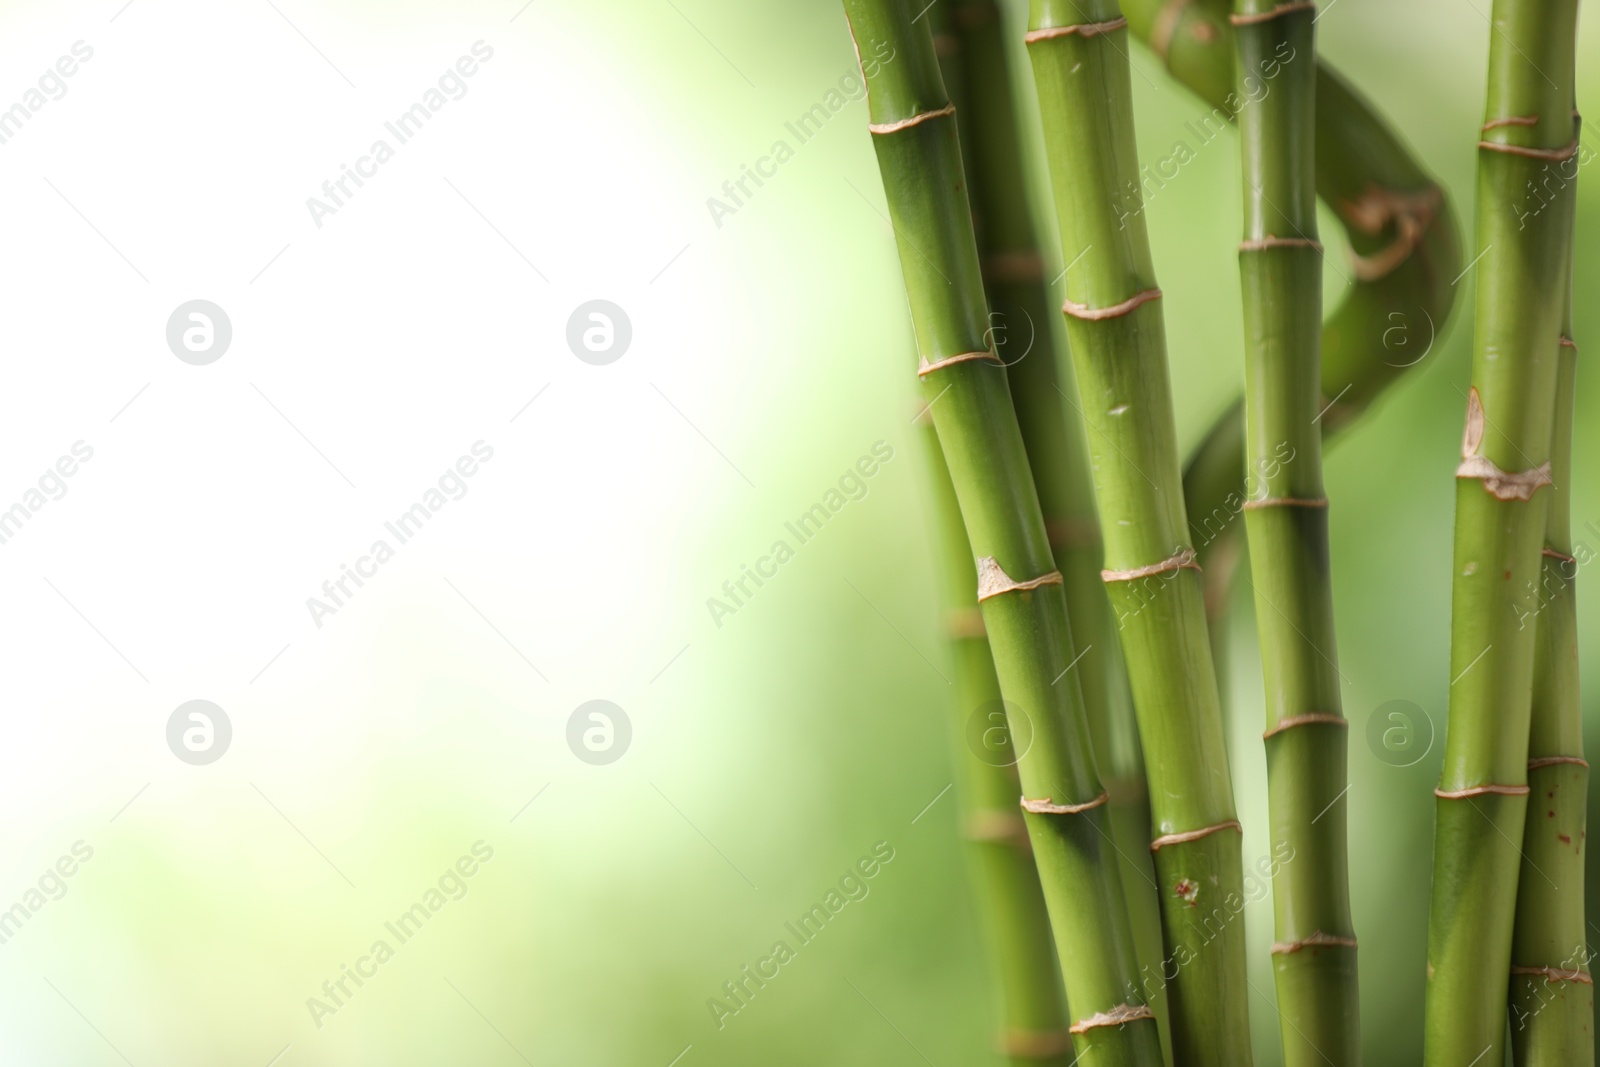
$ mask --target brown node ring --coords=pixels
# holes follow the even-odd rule
[[[1300,11],[1316,10],[1316,3],[1306,0],[1302,2],[1281,4],[1266,12],[1235,14],[1230,15],[1230,22],[1235,26],[1244,26],[1257,24]]]
[[[1309,498],[1278,497],[1246,500],[1243,505],[1244,510],[1251,510],[1278,507],[1297,507],[1302,508],[1325,509],[1330,505],[1326,497],[1313,499]]]
[[[917,374],[919,378],[954,365],[965,362],[980,361],[992,363],[998,366],[1005,366],[998,355],[988,350],[961,353],[940,359],[930,363],[924,358],[920,361]]]
[[[1435,789],[1434,794],[1441,799],[1465,799],[1483,795],[1526,796],[1530,793],[1530,787],[1526,785],[1485,784],[1458,790]]]
[[[1025,43],[1029,44],[1044,40],[1065,36],[1076,35],[1088,38],[1112,32],[1127,27],[1126,17],[1120,17],[1102,22],[1077,24],[1068,26],[1049,27],[1028,31],[1024,37]]]
[[[1349,723],[1342,715],[1330,713],[1308,713],[1281,719],[1263,734],[1264,740],[1295,727],[1310,725],[1332,725],[1348,729]]]
[[[1545,967],[1518,966],[1513,965],[1510,969],[1510,974],[1514,976],[1540,976],[1552,981],[1570,981],[1593,986],[1593,979],[1588,973],[1578,969],[1566,970],[1557,968]]]
[[[1138,293],[1120,303],[1103,308],[1094,308],[1086,304],[1067,300],[1063,302],[1062,311],[1067,315],[1084,320],[1095,321],[1123,316],[1145,303],[1162,297],[1162,291],[1158,288],[1152,288]]]
[[[1529,771],[1545,767],[1559,765],[1571,765],[1580,766],[1586,769],[1589,767],[1589,762],[1581,757],[1573,756],[1553,756],[1549,757],[1539,757],[1530,759],[1527,764]]]
[[[1185,569],[1202,570],[1196,561],[1197,553],[1193,548],[1184,548],[1169,558],[1154,564],[1122,571],[1102,570],[1101,577],[1104,582],[1130,581],[1163,573]]]
[[[1542,149],[1482,140],[1477,144],[1480,149],[1521,156],[1528,158],[1558,162],[1566,161],[1576,154],[1579,142],[1575,137],[1567,146],[1549,149]]]
[[[1051,798],[1033,799],[1024,796],[1019,799],[1022,810],[1035,814],[1078,814],[1105,805],[1109,800],[1109,793],[1103,791],[1095,798],[1087,802],[1079,804],[1055,804]]]
[[[871,133],[880,135],[893,133],[914,126],[931,119],[954,115],[956,110],[954,104],[950,103],[941,108],[928,111],[920,112],[907,118],[885,123],[869,123],[868,129]]]
[[[1346,948],[1355,949],[1359,946],[1355,937],[1350,937],[1328,934],[1319,930],[1306,937],[1295,941],[1274,943],[1271,949],[1272,955],[1287,955],[1296,953],[1308,948]]]
[[[1437,186],[1429,185],[1417,193],[1398,192],[1370,182],[1355,200],[1342,200],[1335,206],[1341,217],[1363,234],[1377,235],[1392,219],[1397,235],[1390,244],[1368,256],[1362,256],[1352,250],[1350,254],[1354,271],[1359,281],[1368,282],[1379,280],[1400,267],[1420,245],[1437,214],[1443,197]]]
[[[1063,578],[1059,571],[1053,571],[1033,579],[1019,582],[1009,577],[994,557],[982,557],[977,561],[978,579],[977,600],[981,602],[992,597],[1015,591],[1031,591],[1046,586],[1063,584]]]
[[[1072,1050],[1072,1037],[1066,1030],[1049,1030],[1045,1031],[1012,1029],[1004,1032],[999,1041],[999,1050],[1002,1055],[1016,1058],[1033,1059],[1045,1059],[1065,1054]]]
[[[1198,840],[1224,830],[1231,829],[1242,833],[1242,828],[1238,820],[1227,820],[1223,822],[1196,830],[1166,834],[1157,837],[1150,845],[1150,851],[1153,853],[1166,846],[1186,843]]]
[[[1282,237],[1269,235],[1262,238],[1243,241],[1239,246],[1240,252],[1261,251],[1278,248],[1311,248],[1320,253],[1323,249],[1322,244],[1314,239],[1303,237]]]
[[[1120,1026],[1130,1022],[1155,1019],[1149,1006],[1122,1004],[1107,1011],[1098,1013],[1075,1023],[1068,1029],[1071,1034],[1081,1034],[1093,1029],[1110,1026]]]

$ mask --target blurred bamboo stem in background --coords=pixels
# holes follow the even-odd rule
[[[1161,310],[1138,189],[1126,24],[1113,0],[1033,0],[1027,42],[1035,74],[1066,270],[1067,325],[1091,453],[1106,557],[1104,576],[1117,619],[1138,721],[1151,800],[1165,949],[1176,973],[1166,984],[1174,1062],[1185,1067],[1249,1067],[1251,1056],[1242,923],[1227,902],[1242,901],[1241,844],[1199,577],[1185,517]]]
[[[1513,928],[1525,821],[1529,809],[1528,758],[1537,627],[1525,624],[1525,591],[1539,581],[1547,518],[1564,289],[1572,231],[1573,198],[1562,194],[1533,211],[1521,210],[1527,195],[1578,149],[1573,111],[1576,0],[1495,0],[1489,46],[1487,102],[1478,158],[1476,304],[1472,380],[1457,483],[1452,602],[1449,718],[1436,815],[1425,1028],[1425,1063],[1430,1067],[1458,1067],[1503,1061]]]
[[[1005,373],[989,343],[987,310],[964,181],[953,107],[945,91],[927,22],[915,19],[905,0],[844,0],[867,87],[870,128],[896,240],[920,359],[919,375],[957,496],[978,575],[977,595],[1006,709],[1010,736],[1017,739],[1023,810],[1074,1022],[1070,1027],[1081,1067],[1155,1067],[1162,1058],[1154,1016],[1134,983],[1136,963],[1107,809],[1076,677],[1066,675],[1074,654],[1061,575],[1056,572]]]
[[[1249,472],[1244,510],[1266,697],[1266,747],[1271,851],[1281,862],[1274,878],[1275,941],[1272,950],[1285,1067],[1353,1067],[1361,1062],[1356,944],[1350,916],[1347,851],[1347,724],[1342,713],[1330,573],[1328,503],[1323,489],[1319,411],[1322,251],[1317,235],[1314,171],[1316,88],[1314,6],[1306,4],[1277,5],[1277,0],[1238,0],[1234,17],[1240,93],[1271,75],[1276,88],[1238,114],[1244,193],[1244,238],[1239,247],[1245,342],[1245,453]]]

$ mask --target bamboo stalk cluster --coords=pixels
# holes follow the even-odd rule
[[[1274,936],[1271,952],[1283,1063],[1295,1067],[1362,1063],[1356,939],[1348,880],[1348,738],[1337,659],[1322,437],[1351,423],[1415,358],[1394,335],[1396,308],[1419,312],[1436,334],[1451,309],[1463,254],[1449,201],[1374,109],[1317,57],[1314,5],[1290,0],[1127,0],[1031,0],[1025,33],[1062,262],[1062,321],[1071,361],[1056,357],[1045,262],[1035,228],[1003,14],[992,0],[953,0],[933,10],[904,0],[843,0],[859,55],[895,54],[896,63],[864,65],[870,127],[910,307],[944,569],[943,596],[958,693],[951,736],[999,736],[992,750],[960,744],[963,820],[997,980],[1000,1049],[1010,1063],[1247,1067],[1253,1061],[1244,929],[1245,880],[1212,632],[1245,537],[1263,671]],[[1457,485],[1449,729],[1439,790],[1424,1032],[1428,1067],[1499,1065],[1507,1030],[1518,1067],[1594,1063],[1583,905],[1583,846],[1587,785],[1578,697],[1570,489],[1576,349],[1571,324],[1575,168],[1536,212],[1519,205],[1522,188],[1577,152],[1573,44],[1577,0],[1495,0],[1486,119],[1479,143],[1475,357]],[[1243,401],[1217,423],[1184,467],[1177,443],[1161,292],[1150,255],[1146,173],[1135,150],[1129,35],[1143,39],[1177,78],[1238,127],[1242,167]],[[1317,200],[1331,207],[1352,245],[1350,292],[1325,321]]]

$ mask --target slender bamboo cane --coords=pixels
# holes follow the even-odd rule
[[[1234,17],[1241,94],[1271,71],[1275,88],[1238,114],[1244,178],[1244,232],[1240,260],[1244,312],[1246,460],[1252,474],[1244,506],[1267,704],[1266,743],[1272,854],[1289,857],[1274,877],[1275,943],[1272,949],[1285,1067],[1348,1067],[1361,1063],[1356,944],[1350,917],[1346,832],[1347,736],[1337,669],[1328,540],[1328,504],[1323,488],[1319,410],[1322,248],[1317,240],[1314,170],[1315,10],[1311,5],[1262,0],[1238,0]]]
[[[1083,425],[1077,413],[1074,385],[1053,340],[1051,308],[1030,204],[1002,15],[994,0],[958,0],[928,9],[947,89],[956,104],[977,240],[997,353],[1007,366],[1012,396],[1057,569],[1063,574],[1069,619],[1082,648],[1073,669],[1081,686],[1097,759],[1107,775],[1105,785],[1141,974],[1158,975],[1162,953],[1159,908],[1148,848],[1149,802],[1125,670],[1100,570],[1103,554]],[[1148,992],[1168,1049],[1164,990],[1154,982]]]
[[[1557,397],[1551,452],[1551,479],[1540,585],[1526,597],[1523,619],[1537,626],[1532,696],[1528,773],[1531,800],[1526,816],[1511,957],[1511,1033],[1513,1061],[1518,1067],[1594,1067],[1593,982],[1589,972],[1584,907],[1585,826],[1589,769],[1583,757],[1583,728],[1578,681],[1577,621],[1574,582],[1580,561],[1575,558],[1570,528],[1571,443],[1576,356],[1571,324],[1571,253],[1569,249],[1563,330],[1559,345]],[[1564,187],[1575,183],[1575,159],[1563,176]],[[1563,187],[1559,195],[1571,196],[1573,190]]]
[[[1454,1067],[1501,1062],[1521,845],[1528,803],[1527,764],[1536,632],[1520,616],[1522,590],[1538,580],[1546,525],[1553,421],[1564,281],[1572,227],[1572,198],[1559,196],[1536,212],[1525,210],[1528,189],[1539,189],[1548,169],[1573,158],[1578,144],[1572,109],[1576,0],[1496,0],[1493,7],[1485,126],[1478,145],[1477,242],[1484,249],[1477,270],[1474,362],[1456,496],[1449,715],[1436,819],[1425,1033],[1427,1067]]]
[[[1104,577],[1119,625],[1146,763],[1156,837],[1151,845],[1160,884],[1174,1062],[1179,1064],[1248,1067],[1251,1061],[1246,995],[1240,842],[1199,578],[1187,534],[1160,304],[1141,210],[1117,210],[1137,182],[1126,24],[1113,0],[1033,0],[1027,41],[1035,73],[1067,273],[1067,322],[1082,409],[1087,423],[1106,553]]]
[[[1348,294],[1323,324],[1321,388],[1326,409],[1318,423],[1330,432],[1354,421],[1407,368],[1419,362],[1449,318],[1464,263],[1456,219],[1446,193],[1417,162],[1380,114],[1325,62],[1317,62],[1316,183],[1318,195],[1339,220],[1353,251]],[[1215,109],[1185,126],[1185,138],[1208,144],[1245,106],[1233,74],[1234,31],[1226,16],[1227,0],[1126,0],[1123,6],[1133,32],[1165,62],[1170,72]],[[1244,497],[1244,464],[1240,404],[1220,415],[1185,470],[1186,501],[1208,588],[1224,583],[1230,568],[1220,565],[1237,556],[1236,502]],[[1268,95],[1279,91],[1276,78],[1260,81]]]
[[[1000,689],[976,597],[977,576],[957,500],[929,412],[922,421],[938,526],[946,612],[956,697],[952,705],[963,829],[967,840],[968,862],[999,988],[1001,1028],[999,1046],[1011,1067],[1070,1067],[1072,1047],[1059,971],[1050,941],[1040,934],[1049,927],[1046,908],[1023,820],[1015,806],[1019,789],[1012,750],[1005,728]]]
[[[1159,1065],[1158,1031],[1149,1008],[1132,984],[1135,958],[1108,818],[1077,679],[1065,675],[1073,654],[1060,573],[1056,572],[1003,368],[989,345],[987,315],[952,106],[944,89],[927,23],[916,20],[906,0],[844,0],[847,14],[868,85],[869,120],[899,253],[920,359],[919,373],[958,498],[972,551],[977,555],[978,597],[1013,737],[1032,735],[1018,762],[1024,812],[1074,1021],[1071,1028],[1080,1065]]]

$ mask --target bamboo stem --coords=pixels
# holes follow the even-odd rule
[[[1070,1067],[1072,1047],[1059,969],[1049,940],[1039,935],[1048,925],[1047,911],[1022,816],[1015,808],[1019,785],[1001,703],[1001,693],[976,597],[977,576],[955,492],[930,416],[921,420],[940,536],[943,594],[953,665],[954,699],[952,728],[959,778],[958,795],[969,866],[998,985],[1001,1025],[998,1044],[1010,1067]]]
[[[987,315],[952,106],[943,86],[928,25],[915,19],[906,0],[844,0],[868,90],[870,128],[896,237],[921,363],[920,375],[978,568],[978,598],[1013,737],[1032,736],[1018,763],[1024,813],[1072,1013],[1075,1051],[1084,1067],[1160,1064],[1159,1039],[1153,1016],[1133,982],[1135,958],[1105,804],[1077,680],[1065,675],[1073,654],[1060,573],[1056,572],[1005,374],[989,345]]]
[[[1523,620],[1537,627],[1532,695],[1528,774],[1531,802],[1526,815],[1511,956],[1511,1042],[1515,1067],[1594,1067],[1595,1051],[1592,1028],[1594,1000],[1584,913],[1584,869],[1588,766],[1583,757],[1583,727],[1579,691],[1575,576],[1581,561],[1575,558],[1570,526],[1571,452],[1577,352],[1571,334],[1571,251],[1569,247],[1551,455],[1551,478],[1540,587],[1526,591]],[[1575,159],[1563,184],[1575,184]],[[1560,195],[1574,195],[1564,186]]]
[[[1475,350],[1461,465],[1457,472],[1449,715],[1436,817],[1425,1030],[1425,1063],[1430,1067],[1502,1062],[1511,944],[1529,788],[1527,763],[1537,627],[1524,625],[1519,613],[1522,591],[1540,579],[1549,483],[1563,288],[1572,232],[1572,197],[1560,195],[1537,211],[1522,210],[1530,189],[1539,189],[1548,169],[1571,158],[1576,149],[1573,101],[1576,0],[1495,0],[1484,129],[1479,143],[1476,242],[1484,251],[1476,269]]]
[[[1145,759],[1156,839],[1151,844],[1159,877],[1173,1055],[1177,1064],[1246,1067],[1251,1063],[1245,977],[1240,841],[1198,573],[1187,534],[1161,313],[1142,212],[1116,208],[1137,184],[1126,26],[1113,0],[1032,0],[1028,40],[1039,96],[1063,255],[1068,260],[1066,314],[1081,406],[1087,423],[1105,548],[1104,578],[1118,620]]]
[[[1030,203],[1002,14],[993,0],[959,0],[928,9],[947,89],[956,104],[977,240],[997,353],[1006,365],[1011,393],[1057,569],[1062,573],[1069,618],[1082,650],[1072,671],[1079,679],[1097,758],[1105,773],[1113,831],[1141,974],[1157,974],[1162,956],[1159,907],[1147,840],[1150,817],[1140,749],[1123,662],[1100,569],[1103,556],[1084,433],[1069,369],[1053,340],[1051,306]],[[1170,1048],[1163,989],[1155,983],[1148,990],[1166,1048]]]
[[[1244,232],[1240,260],[1245,328],[1245,434],[1249,479],[1245,516],[1266,692],[1268,789],[1272,855],[1291,857],[1274,875],[1275,943],[1272,950],[1285,1067],[1352,1067],[1361,1063],[1356,942],[1350,916],[1346,831],[1347,737],[1337,668],[1328,540],[1328,509],[1323,487],[1319,411],[1322,249],[1317,240],[1314,170],[1315,10],[1308,5],[1275,6],[1277,0],[1238,0],[1234,19],[1241,95],[1271,72],[1275,88],[1238,114],[1244,178]]]

